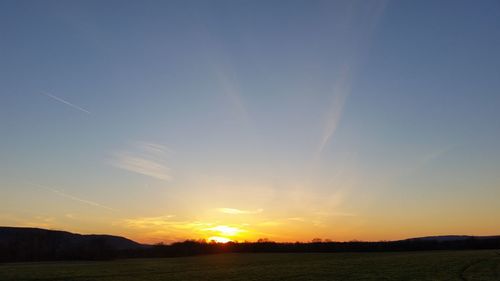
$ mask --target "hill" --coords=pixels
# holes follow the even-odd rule
[[[482,240],[487,239],[499,239],[500,237],[500,236],[480,236],[460,235],[443,235],[441,236],[432,236],[420,237],[405,239],[408,241],[435,241],[439,242],[456,241],[460,241],[472,239]]]
[[[38,228],[0,227],[0,261],[4,260],[15,261],[44,260],[81,259],[102,259],[111,257],[118,251],[143,249],[146,246],[123,237],[108,235],[84,235],[61,231],[42,229]]]

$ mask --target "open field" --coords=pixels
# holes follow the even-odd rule
[[[500,256],[497,251],[438,251],[434,252],[368,253],[342,253],[274,254],[226,254],[179,258],[149,259],[135,259],[97,262],[53,262],[4,264],[0,264],[0,280],[61,280],[87,281],[100,280],[104,281],[119,280],[127,281],[170,280],[324,280],[500,280]]]

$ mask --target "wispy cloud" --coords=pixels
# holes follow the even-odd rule
[[[285,224],[283,221],[279,221],[269,220],[267,221],[266,221],[258,223],[259,226],[270,227],[281,226]]]
[[[351,95],[351,88],[356,70],[367,52],[370,41],[379,22],[387,6],[387,1],[374,1],[367,4],[363,2],[353,2],[351,11],[346,14],[344,25],[356,31],[352,33],[351,39],[344,42],[349,52],[344,55],[345,59],[340,69],[340,74],[336,80],[334,80],[332,95],[332,102],[326,113],[325,123],[323,131],[316,153],[318,157],[333,137],[337,129],[342,116],[347,98]]]
[[[286,219],[289,219],[287,220],[294,221],[298,221],[302,222],[306,220],[302,217],[291,217]]]
[[[401,178],[403,178],[413,174],[419,171],[428,165],[435,161],[439,161],[439,159],[443,157],[451,151],[456,148],[456,145],[451,144],[446,146],[432,150],[427,153],[423,153],[416,158],[415,162],[410,165],[407,169],[402,172]]]
[[[234,110],[238,117],[242,119],[244,122],[249,123],[249,116],[245,106],[244,105],[236,78],[221,66],[219,67],[215,69],[215,73],[219,82],[222,92],[233,107]]]
[[[164,165],[153,160],[148,159],[125,152],[120,152],[115,154],[115,158],[113,163],[112,163],[115,167],[140,174],[166,181],[171,180],[170,169]]]
[[[165,146],[158,144],[147,142],[136,142],[132,147],[127,150],[119,151],[114,154],[110,164],[118,168],[147,176],[161,180],[168,181],[172,179],[171,171],[165,162],[166,155],[169,150]]]
[[[126,219],[122,222],[128,227],[139,228],[164,227],[174,226],[179,223],[172,220],[175,216],[173,215],[162,215],[164,216],[148,217],[132,218]]]
[[[263,209],[251,210],[244,210],[232,208],[218,208],[216,210],[222,213],[234,215],[254,214],[262,213],[263,211]]]
[[[116,211],[116,209],[100,204],[96,202],[80,198],[62,191],[51,187],[34,183],[29,183],[30,185],[50,191],[62,197],[75,201],[85,204],[105,209],[112,211]]]
[[[224,97],[229,108],[237,119],[245,125],[251,125],[250,116],[246,107],[240,88],[240,83],[237,71],[235,71],[231,58],[227,56],[227,52],[222,51],[225,50],[224,41],[215,34],[209,30],[205,29],[200,38],[205,46],[204,51],[206,61],[209,65],[211,67],[214,80],[218,84],[220,92]]]
[[[318,153],[322,152],[336,131],[344,109],[345,102],[351,91],[351,86],[352,74],[350,69],[348,65],[345,65],[341,76],[337,82],[334,86],[333,93],[333,100],[329,110],[327,113],[326,118],[325,124],[322,136],[318,149]]]
[[[90,115],[91,113],[91,112],[83,108],[68,101],[54,95],[47,93],[42,92],[42,94],[46,96],[59,102],[69,106],[80,111]]]
[[[346,212],[340,212],[334,211],[332,212],[316,212],[315,215],[323,217],[353,217],[358,216],[354,213]]]
[[[430,162],[431,162],[440,157],[446,154],[450,151],[456,147],[456,145],[449,145],[433,151],[432,151],[426,154],[422,157],[420,165],[425,165]]]

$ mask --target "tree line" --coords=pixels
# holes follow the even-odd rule
[[[131,250],[123,256],[128,257],[173,257],[209,254],[232,253],[324,253],[347,252],[375,252],[398,251],[417,251],[440,250],[465,250],[488,249],[500,249],[500,237],[482,238],[471,237],[466,239],[445,241],[433,240],[423,240],[413,239],[394,241],[365,242],[361,241],[340,242],[326,241],[283,243],[266,240],[262,240],[257,242],[235,242],[219,243],[202,241],[188,240],[167,245],[163,244],[158,244],[146,249]]]
[[[170,244],[142,245],[126,248],[117,248],[109,238],[96,236],[86,239],[61,241],[51,236],[42,234],[38,236],[31,235],[28,240],[23,236],[11,238],[7,243],[0,243],[0,262],[35,261],[60,260],[106,260],[118,258],[145,258],[178,257],[210,254],[233,253],[309,253],[361,252],[408,251],[443,250],[500,249],[500,237],[471,237],[453,240],[412,239],[396,241],[365,242],[361,241],[342,242],[326,241],[316,239],[310,242],[281,243],[262,239],[256,242],[233,242],[223,243],[209,242],[202,240],[188,240]]]

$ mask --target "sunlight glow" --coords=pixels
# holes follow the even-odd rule
[[[224,225],[221,225],[213,227],[209,228],[207,228],[204,230],[217,232],[221,235],[228,236],[234,236],[241,232],[243,232],[243,230],[236,227],[232,227]]]
[[[232,241],[231,239],[223,237],[215,236],[211,237],[210,236],[207,240],[210,242],[213,242],[211,241],[218,243],[227,243]]]

